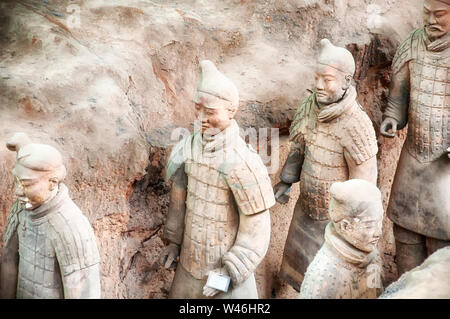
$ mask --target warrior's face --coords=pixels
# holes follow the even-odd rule
[[[382,233],[382,214],[374,208],[369,208],[359,214],[358,217],[351,217],[349,216],[344,218],[340,221],[335,223],[336,231],[347,241],[355,247],[366,252],[370,252],[375,249]]]
[[[441,37],[447,34],[450,30],[450,5],[449,5],[437,0],[424,0],[423,19],[425,27],[426,32],[432,41]]]
[[[197,119],[199,126],[201,123],[201,129],[203,134],[214,135],[224,130],[230,125],[232,120],[235,113],[231,107],[231,102],[224,100],[212,95],[202,92],[198,92],[195,103],[195,110]]]
[[[36,208],[46,201],[52,198],[55,194],[58,187],[58,182],[57,178],[53,176],[52,172],[41,172],[32,170],[23,166],[19,163],[17,163],[13,170],[13,174],[15,178],[15,193],[19,200],[24,204],[26,209],[31,210]]]
[[[342,98],[346,91],[349,87],[351,83],[351,76],[342,72],[335,68],[331,66],[318,63],[316,67],[315,80],[315,87],[318,105],[328,105],[334,103],[338,101]]]

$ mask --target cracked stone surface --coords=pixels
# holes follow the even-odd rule
[[[4,144],[13,132],[24,131],[34,140],[54,145],[63,153],[68,171],[67,183],[73,199],[88,217],[94,228],[101,253],[102,291],[105,298],[166,298],[175,269],[166,270],[158,264],[158,256],[164,245],[160,238],[167,210],[169,185],[164,181],[164,166],[172,144],[171,133],[178,127],[190,129],[193,118],[191,101],[199,79],[198,62],[203,59],[211,59],[240,88],[241,104],[237,119],[242,128],[278,127],[281,134],[280,164],[289,153],[286,135],[296,108],[312,86],[314,59],[319,39],[327,36],[334,44],[349,47],[358,62],[356,80],[359,98],[378,131],[390,76],[390,64],[398,43],[411,30],[420,25],[421,1],[370,0],[227,0],[145,1],[91,0],[57,1],[5,0],[0,5],[0,145]],[[270,250],[256,274],[260,297],[270,298],[296,297],[296,292],[279,281],[277,274],[295,200],[291,200],[286,206],[276,205],[272,210],[272,234]],[[386,205],[402,139],[389,140],[379,137],[379,183]],[[12,200],[14,154],[0,146],[0,228],[2,232]],[[396,279],[391,223],[386,220],[380,251],[384,253],[384,279],[387,284]],[[278,174],[272,174],[273,185],[278,181]],[[298,188],[294,187],[292,197],[298,196]]]

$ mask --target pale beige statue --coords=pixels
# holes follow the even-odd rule
[[[380,297],[383,299],[450,299],[450,246],[448,246],[438,250],[431,255],[420,265],[405,273],[395,282],[388,286]]]
[[[17,200],[11,209],[3,239],[5,256],[2,256],[2,267],[0,285],[2,298],[31,298],[44,299],[101,298],[99,263],[100,259],[95,236],[90,223],[70,197],[67,188],[63,182],[66,172],[60,152],[50,145],[32,143],[24,133],[17,133],[8,141],[7,146],[10,150],[17,152],[16,164],[13,170]]]
[[[334,183],[330,189],[331,198],[329,212],[331,220],[325,230],[325,242],[308,268],[301,286],[300,297],[306,299],[312,298],[325,299],[348,299],[377,298],[377,288],[381,288],[381,264],[377,248],[377,244],[381,235],[382,229],[383,211],[381,193],[375,185],[364,180],[353,179],[348,181]]]
[[[377,164],[376,155],[378,151],[377,142],[372,122],[357,101],[357,93],[352,81],[355,70],[355,63],[352,54],[344,48],[334,46],[328,39],[322,39],[320,44],[315,73],[315,85],[314,92],[304,100],[298,109],[290,129],[290,153],[280,175],[280,181],[274,188],[276,200],[283,203],[287,202],[290,188],[293,183],[300,182],[300,194],[294,212],[286,241],[280,273],[281,277],[298,291],[306,269],[323,243],[323,233],[329,221],[328,208],[330,196],[329,189],[332,183],[356,178],[363,179],[375,184],[377,180]]]
[[[450,70],[450,0],[425,0],[423,8],[423,27],[413,31],[398,48],[393,61],[391,85],[387,104],[380,130],[381,134],[388,137],[394,137],[397,130],[403,129],[407,124],[407,137],[401,153],[393,183],[387,213],[388,217],[393,221],[396,247],[396,261],[399,275],[419,265],[435,251],[450,244]]]
[[[238,90],[230,80],[217,70],[211,61],[205,60],[200,63],[201,77],[195,100],[195,110],[200,128],[177,144],[171,153],[167,167],[167,176],[172,182],[170,206],[164,232],[164,236],[169,244],[162,256],[162,260],[168,268],[179,254],[179,262],[168,298],[258,298],[254,273],[267,251],[270,239],[270,219],[269,208],[275,204],[271,183],[266,168],[258,154],[240,138],[238,125],[233,118],[239,106]],[[230,279],[229,288],[216,286],[211,278],[215,278],[216,284]]]

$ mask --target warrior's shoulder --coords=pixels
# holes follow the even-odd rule
[[[421,27],[410,32],[407,37],[403,40],[397,49],[397,52],[402,52],[402,50],[410,48],[415,45],[416,42],[422,40],[425,32],[425,28]]]
[[[22,210],[22,205],[21,205],[19,200],[16,200],[13,204],[10,210],[3,235],[3,242],[4,246],[6,246],[12,236],[13,236],[17,229],[17,227],[19,223],[19,214]]]
[[[176,172],[186,161],[191,154],[192,146],[192,142],[194,135],[193,133],[182,138],[173,148],[171,152],[167,163],[166,170],[166,179],[169,180],[173,177]]]
[[[393,72],[395,73],[402,68],[404,64],[414,58],[420,43],[423,39],[424,33],[425,32],[424,28],[420,28],[410,32],[404,41],[399,45],[396,51],[392,64]]]
[[[342,125],[341,136],[341,144],[346,149],[349,154],[358,165],[366,161],[374,156],[378,153],[378,144],[374,127],[371,120],[367,114],[358,103],[355,103],[351,112],[348,113]]]
[[[291,140],[300,133],[301,123],[305,120],[307,120],[314,104],[315,99],[315,95],[316,94],[312,93],[304,99],[302,101],[297,109],[295,113],[294,118],[291,124],[289,132],[290,132],[290,138]]]
[[[258,153],[254,150],[252,146],[247,144],[242,140],[235,149],[236,157],[232,164],[228,165],[223,172],[227,183],[233,193],[240,210],[243,214],[250,215],[267,210],[275,204],[275,200],[271,183],[267,169]]]
[[[343,125],[346,132],[350,130],[349,126],[360,128],[366,128],[374,133],[375,131],[373,124],[369,116],[362,106],[356,101],[348,112],[346,112],[343,118]]]
[[[55,213],[52,214],[48,221],[48,235],[54,247],[62,272],[67,275],[73,272],[96,264],[100,261],[95,234],[89,221],[74,202],[68,197]]]

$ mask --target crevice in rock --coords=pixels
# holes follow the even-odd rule
[[[143,244],[152,239],[157,235],[159,231],[162,227],[162,225],[159,225],[149,236],[143,239],[141,243]]]
[[[131,256],[133,257],[131,257],[127,267],[126,268],[126,269],[123,268],[124,260],[122,260],[121,268],[122,268],[119,274],[120,279],[123,281],[126,276],[130,270],[135,264],[135,259],[136,261],[137,256],[141,254],[138,250],[136,253]]]

